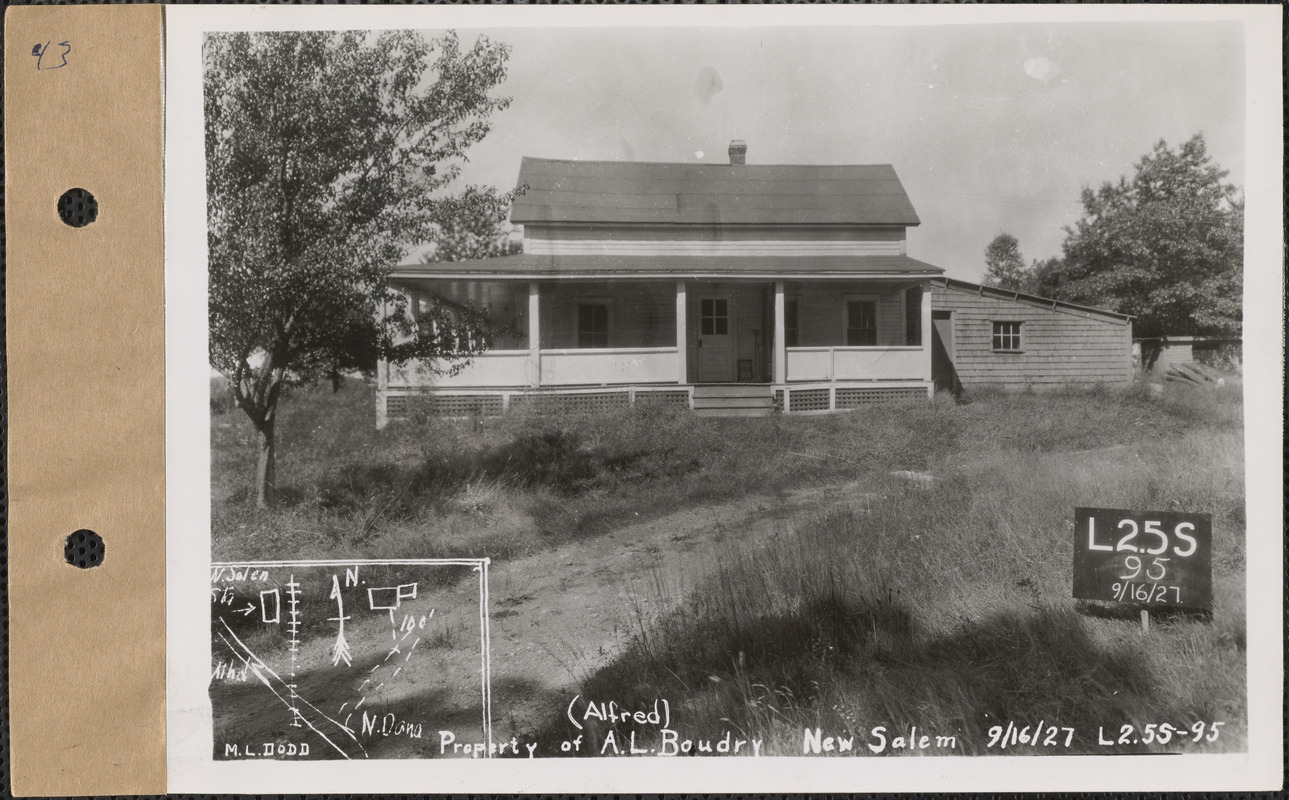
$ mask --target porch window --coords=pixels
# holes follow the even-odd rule
[[[702,336],[723,336],[728,334],[728,301],[724,298],[703,298],[700,305],[700,330]]]
[[[994,321],[992,325],[992,351],[997,352],[1021,352],[1022,347],[1021,322],[1011,321]]]
[[[845,304],[846,312],[846,346],[877,346],[877,301],[872,299],[847,299]]]
[[[609,307],[607,301],[601,300],[594,301],[579,301],[578,306],[578,348],[608,348]]]

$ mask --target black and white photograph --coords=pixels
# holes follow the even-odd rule
[[[1049,765],[1051,756],[1228,756],[1233,764],[1262,747],[1251,722],[1251,538],[1246,369],[1269,362],[1246,320],[1280,308],[1249,309],[1245,282],[1282,273],[1282,252],[1248,247],[1252,180],[1248,20],[1022,20],[958,24],[508,25],[504,16],[356,25],[333,13],[320,25],[217,24],[185,35],[201,108],[186,129],[192,237],[182,245],[188,326],[206,346],[184,351],[184,376],[209,384],[207,423],[184,422],[194,507],[209,508],[209,597],[186,624],[194,654],[192,708],[207,721],[189,751],[227,770],[320,761],[448,764],[562,759],[559,774],[606,761],[666,772],[680,761],[807,759],[849,776],[896,756]]]

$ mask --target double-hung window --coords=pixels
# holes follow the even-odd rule
[[[577,334],[578,348],[608,348],[609,309],[607,301],[584,300],[578,302]]]
[[[856,298],[846,298],[845,302],[846,314],[846,323],[845,338],[846,346],[877,346],[877,303],[876,299]]]

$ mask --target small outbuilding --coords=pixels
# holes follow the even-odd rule
[[[1014,391],[1129,384],[1133,379],[1132,316],[944,277],[930,280],[932,319],[932,371],[937,390],[959,392],[964,389],[991,387]]]
[[[1138,339],[1133,344],[1134,360],[1142,371],[1161,375],[1176,365],[1195,362],[1224,372],[1239,372],[1242,365],[1242,339],[1237,337],[1162,336]]]

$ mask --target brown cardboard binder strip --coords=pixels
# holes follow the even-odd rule
[[[164,356],[162,196],[162,12],[159,6],[10,7],[6,12],[5,87],[10,525],[9,529],[11,785],[17,795],[69,795],[165,792],[166,784],[165,719]],[[79,529],[92,529],[104,539],[105,556],[98,567],[81,570],[64,560],[64,539]],[[62,222],[57,206],[61,194],[75,188],[86,189],[99,203],[97,220],[78,229]]]

